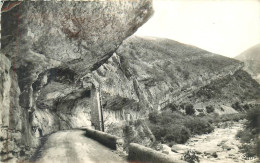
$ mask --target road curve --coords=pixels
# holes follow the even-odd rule
[[[86,132],[82,130],[67,130],[65,131],[60,131],[53,134],[49,136],[44,144],[39,151],[40,151],[35,161],[37,163],[126,163],[126,161],[115,153],[110,149],[97,142],[96,141],[86,137],[85,134]]]

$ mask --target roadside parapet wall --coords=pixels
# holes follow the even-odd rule
[[[135,143],[130,143],[129,148],[128,160],[130,161],[137,162],[155,163],[186,163],[185,161],[177,160],[167,155],[160,152],[158,152],[154,150],[143,146]]]
[[[103,132],[87,128],[83,129],[86,131],[86,136],[93,139],[106,146],[114,150],[117,150],[122,151],[123,149],[123,139],[120,138],[116,136],[108,134],[108,133]]]

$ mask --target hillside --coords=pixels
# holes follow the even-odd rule
[[[242,71],[243,63],[236,60],[211,53],[193,46],[183,44],[172,40],[156,38],[142,38],[134,36],[124,41],[123,43],[110,59],[98,69],[93,72],[93,78],[102,85],[104,109],[109,118],[114,117],[113,121],[116,119],[125,119],[125,113],[130,114],[133,119],[144,116],[151,110],[164,108],[171,103],[180,104],[189,102],[195,105],[199,104],[203,109],[211,103],[221,109],[220,105],[230,106],[237,101],[251,101],[259,97],[259,84],[254,81],[246,72]],[[208,94],[213,94],[209,101]],[[207,89],[209,87],[212,89]]]
[[[235,59],[237,59],[245,63],[245,67],[244,68],[248,73],[252,75],[254,79],[258,81],[260,84],[260,44],[258,44],[254,46],[245,51],[241,54],[235,57]]]
[[[174,104],[182,111],[181,106],[184,104],[190,104],[194,106],[196,115],[202,112],[207,115],[206,107],[212,105],[217,113],[222,114],[237,112],[230,107],[236,102],[245,103],[254,101],[260,97],[260,88],[258,83],[246,72],[242,70],[243,66],[242,62],[206,51],[193,46],[183,44],[172,40],[157,38],[143,38],[135,36],[131,36],[130,38],[126,39],[116,52],[101,66],[86,77],[100,84],[106,131],[124,138],[126,142],[137,142],[145,145],[150,146],[152,138],[149,131],[145,125],[135,120],[147,118],[149,113],[155,110],[163,110]],[[60,105],[61,111],[71,110],[71,107]],[[129,120],[134,123],[129,126],[124,120]]]

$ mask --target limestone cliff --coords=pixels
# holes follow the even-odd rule
[[[259,86],[253,82],[251,78],[246,73],[241,71],[243,64],[239,61],[208,52],[204,50],[188,45],[182,44],[171,40],[156,38],[142,38],[133,36],[124,41],[124,42],[109,60],[98,69],[92,72],[92,78],[96,80],[100,85],[102,89],[102,102],[106,119],[110,119],[110,122],[114,122],[117,120],[133,120],[145,117],[150,110],[158,109],[159,110],[171,103],[180,104],[183,102],[192,102],[192,104],[200,103],[204,101],[198,99],[196,92],[211,84],[215,85],[228,77],[231,83],[233,77],[237,77],[233,84],[243,80],[249,80],[252,84],[244,85],[244,90],[239,90],[235,95],[231,93],[231,85],[222,84],[223,90],[229,90],[226,100],[222,98],[215,98],[215,103],[224,102],[220,104],[230,105],[241,97],[245,97],[247,91],[256,89],[254,92],[259,92]],[[244,99],[254,99],[252,95]],[[244,78],[235,76],[241,73]],[[240,93],[242,95],[235,96]]]
[[[8,159],[14,157],[28,157],[27,149],[38,146],[38,141],[37,137],[40,137],[58,130],[86,126],[90,126],[89,88],[84,86],[84,82],[91,83],[91,79],[82,80],[82,77],[99,68],[113,53],[118,48],[122,41],[131,35],[144,23],[149,19],[153,12],[151,0],[143,0],[137,1],[127,0],[125,1],[86,1],[78,2],[61,1],[63,2],[50,1],[46,2],[42,1],[23,1],[6,12],[2,12],[1,19],[2,28],[1,29],[1,73],[0,79],[1,105],[1,160]],[[3,8],[9,7],[12,2],[5,2]]]
[[[133,36],[126,39],[116,52],[100,67],[91,73],[89,77],[96,81],[101,86],[102,104],[104,112],[105,125],[107,132],[124,137],[126,142],[130,141],[129,135],[121,129],[135,128],[135,125],[123,124],[125,123],[147,118],[148,113],[152,110],[160,110],[165,108],[171,104],[181,105],[183,103],[190,103],[195,106],[195,109],[202,110],[206,113],[205,109],[207,105],[212,105],[222,112],[223,106],[229,106],[238,101],[248,102],[260,98],[260,85],[250,77],[250,75],[242,70],[243,66],[242,62],[206,51],[192,46],[183,44],[172,40],[156,38],[144,38]],[[140,131],[140,135],[146,135],[138,140],[132,139],[133,142],[138,142],[148,146],[152,144],[148,141],[144,142],[140,140],[152,140],[152,136],[148,134],[143,134],[149,130]]]

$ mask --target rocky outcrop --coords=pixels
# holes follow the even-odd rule
[[[10,141],[6,141],[7,145],[1,146],[1,154],[5,155],[14,149],[18,150],[12,152],[14,157],[21,157],[26,153],[15,146],[26,147],[36,147],[38,143],[37,138],[61,129],[73,128],[91,125],[90,118],[90,113],[89,90],[88,83],[92,83],[91,79],[87,78],[88,74],[97,69],[113,54],[122,42],[125,39],[134,33],[142,24],[146,22],[153,13],[151,0],[133,1],[122,1],[61,2],[51,1],[47,2],[41,1],[34,2],[24,1],[7,11],[2,13],[2,31],[1,44],[2,48],[1,61],[1,109],[6,109],[1,112],[1,128],[3,135],[0,140],[6,140],[11,137]],[[7,2],[3,4],[3,8],[7,7],[11,4]],[[10,148],[10,144],[14,144],[15,147]],[[12,136],[6,136],[9,131]]]

